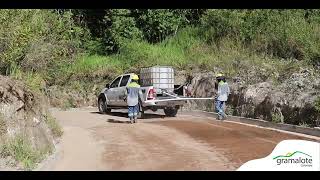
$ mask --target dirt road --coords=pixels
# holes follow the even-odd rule
[[[136,124],[129,124],[126,117],[126,113],[117,112],[110,115],[104,115],[97,113],[97,108],[88,108],[84,109],[76,109],[68,111],[53,111],[54,116],[59,120],[64,129],[64,134],[58,147],[57,152],[52,158],[39,168],[39,170],[235,170],[245,162],[250,160],[264,157],[271,153],[276,144],[285,139],[303,139],[312,140],[307,138],[259,128],[228,122],[219,122],[211,118],[203,117],[198,117],[180,114],[174,118],[166,118],[162,115],[152,114],[147,115],[146,119],[141,120]]]

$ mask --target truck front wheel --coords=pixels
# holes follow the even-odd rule
[[[169,117],[175,117],[178,111],[178,108],[168,107],[169,108],[165,108],[164,111],[165,115]]]
[[[107,106],[105,98],[99,98],[98,100],[98,104],[99,112],[102,114],[110,113],[111,111],[111,109],[109,108],[107,108]]]

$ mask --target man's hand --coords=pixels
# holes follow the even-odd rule
[[[126,95],[123,95],[119,96],[119,99],[124,99],[122,100],[126,101],[127,97]]]

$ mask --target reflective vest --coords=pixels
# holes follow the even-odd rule
[[[222,101],[227,101],[228,97],[228,96],[230,93],[230,91],[228,83],[221,81],[218,84],[218,89],[217,96],[218,94],[217,100]]]
[[[140,85],[139,84],[135,82],[132,82],[127,85],[127,102],[128,106],[134,106],[138,104],[139,100],[139,94],[141,98],[142,93],[140,89]]]

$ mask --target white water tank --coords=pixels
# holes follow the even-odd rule
[[[152,66],[154,67],[142,68],[140,71],[140,82],[142,86],[153,86],[155,89],[157,94],[162,94],[161,88],[167,91],[168,92],[173,92],[174,90],[174,70],[172,67],[168,66]]]

